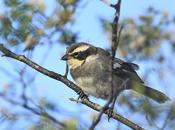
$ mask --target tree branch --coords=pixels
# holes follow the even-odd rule
[[[94,130],[96,126],[99,122],[106,108],[108,108],[111,103],[110,109],[111,107],[111,110],[113,110],[115,105],[115,102],[117,98],[119,93],[118,94],[119,89],[124,88],[122,87],[126,85],[127,84],[123,84],[124,83],[126,83],[126,81],[123,81],[122,86],[121,84],[118,88],[120,88],[115,90],[113,82],[114,76],[113,71],[114,65],[114,61],[116,53],[117,48],[119,43],[121,31],[122,31],[122,27],[119,29],[118,25],[120,14],[121,0],[117,0],[119,1],[115,3],[117,4],[110,4],[111,7],[115,9],[115,15],[113,21],[112,25],[111,23],[112,29],[112,37],[111,54],[111,58],[112,56],[110,63],[110,70],[111,76],[110,74],[109,80],[111,84],[111,88],[110,95],[108,100],[104,106],[101,110],[95,121],[93,121],[92,126],[91,124],[90,130]],[[108,117],[108,121],[110,118],[111,113]],[[106,3],[107,2],[103,0],[103,2],[104,2]]]
[[[97,111],[99,111],[104,107],[102,107],[99,105],[90,101],[84,93],[81,88],[76,85],[71,81],[66,78],[66,77],[62,75],[46,69],[39,65],[22,55],[19,55],[12,52],[3,46],[3,44],[0,44],[0,50],[4,55],[4,56],[12,58],[17,60],[26,64],[32,68],[45,75],[51,78],[61,82],[65,84],[67,86],[73,90],[80,96],[81,100],[78,100],[78,102],[80,102],[85,105]],[[111,116],[113,119],[117,120],[126,125],[134,130],[144,130],[144,129],[131,121],[125,118],[118,114],[116,114],[113,112]],[[106,109],[104,112],[105,114],[110,115],[110,109]]]

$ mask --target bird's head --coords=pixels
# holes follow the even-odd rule
[[[81,42],[82,43],[78,43],[73,45],[69,47],[65,55],[62,56],[61,60],[63,60],[67,61],[70,69],[76,69],[78,67],[82,66],[84,63],[90,61],[88,60],[93,60],[93,58],[96,54],[97,52],[97,48],[87,43]]]

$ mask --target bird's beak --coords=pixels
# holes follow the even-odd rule
[[[62,56],[61,60],[65,60],[64,61],[68,60],[68,54],[66,54]]]

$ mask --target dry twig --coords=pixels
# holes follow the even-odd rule
[[[111,65],[110,69],[111,75],[109,78],[111,85],[111,90],[109,98],[107,102],[101,110],[95,121],[93,121],[92,126],[91,124],[90,130],[94,130],[94,129],[99,122],[105,110],[105,109],[109,108],[110,103],[111,105],[111,114],[109,114],[108,119],[109,120],[111,116],[112,112],[112,111],[114,108],[115,102],[118,96],[118,91],[119,91],[118,89],[116,90],[114,89],[113,80],[113,69],[115,56],[116,52],[119,42],[120,36],[122,30],[122,26],[118,31],[118,25],[120,14],[120,12],[121,0],[117,0],[119,1],[114,5],[110,4],[112,5],[109,5],[115,9],[115,14],[114,19],[112,25],[112,37],[111,54],[112,56],[110,65]],[[117,88],[122,88],[122,86],[126,84],[121,84],[123,85]],[[124,83],[126,82],[124,81],[123,81]]]

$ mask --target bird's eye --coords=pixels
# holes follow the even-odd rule
[[[74,55],[74,57],[77,57],[79,54],[79,52],[75,52]]]

